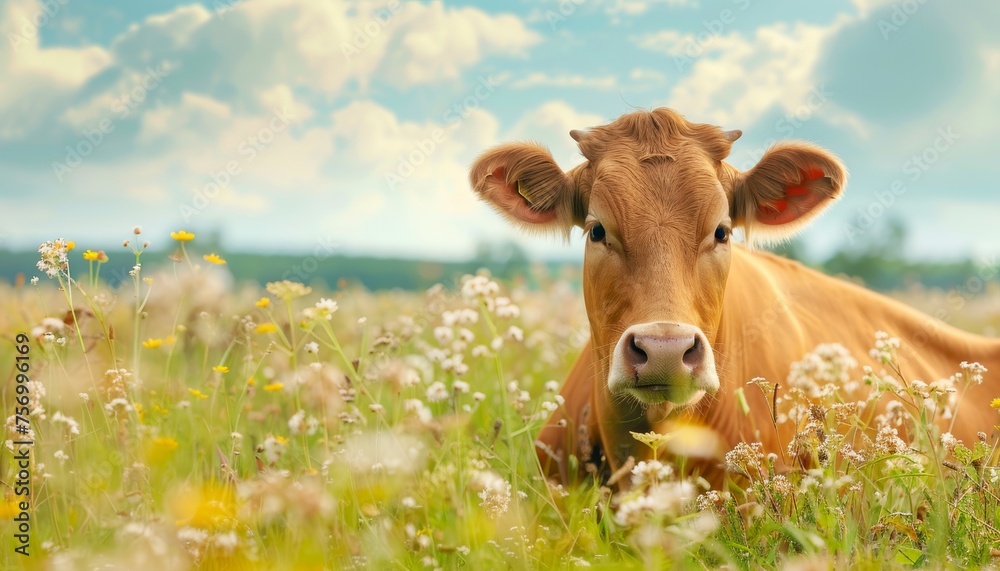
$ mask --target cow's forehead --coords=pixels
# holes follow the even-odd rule
[[[707,232],[711,232],[729,212],[728,197],[710,161],[704,157],[691,157],[679,156],[675,159],[646,161],[624,158],[612,159],[609,154],[595,168],[589,199],[590,213],[615,231],[627,246],[637,239],[643,244],[653,245],[648,236],[659,235],[664,238],[671,236],[695,243]]]
[[[677,154],[699,153],[715,160],[721,160],[727,156],[731,147],[731,139],[718,127],[712,125],[691,123],[670,109],[660,108],[651,111],[639,111],[624,115],[611,123],[591,129],[578,138],[582,154],[593,162],[609,156],[633,155],[639,159],[661,155],[677,158]]]

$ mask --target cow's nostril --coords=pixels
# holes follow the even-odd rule
[[[702,363],[704,354],[703,344],[699,336],[695,335],[692,346],[685,351],[682,360],[685,365],[693,369]]]
[[[648,356],[646,352],[637,345],[635,336],[630,334],[627,345],[627,351],[629,355],[629,360],[634,368],[637,368],[645,364],[648,360]]]

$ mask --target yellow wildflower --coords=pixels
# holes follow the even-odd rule
[[[284,388],[284,384],[280,382],[274,382],[268,384],[263,387],[264,390],[270,392],[275,392],[280,391]]]
[[[150,349],[154,349],[160,347],[163,343],[163,339],[158,339],[150,338],[142,342],[143,347]]]
[[[995,398],[990,402],[990,407],[994,408],[995,409],[1000,409],[1000,398]]]
[[[173,336],[168,336],[168,337],[164,339],[164,343],[171,344],[175,343],[177,339]]]
[[[179,230],[170,234],[171,238],[179,242],[187,242],[193,240],[196,234],[183,230]]]
[[[274,439],[281,444],[286,444],[288,443],[288,439],[283,437],[279,435],[273,435]]]
[[[74,250],[76,245],[74,241],[71,240],[66,242],[66,250],[69,251]]]
[[[188,388],[188,392],[193,396],[197,398],[203,399],[207,399],[209,395],[203,394],[200,390],[192,388]]]
[[[254,304],[258,307],[261,308],[266,308],[268,307],[270,303],[270,299],[266,297],[262,297]]]
[[[98,260],[99,256],[98,252],[88,249],[82,255],[84,260],[89,261],[94,261]]]
[[[250,386],[254,386],[255,382],[255,378],[251,376],[247,381],[247,385]]]
[[[229,372],[229,367],[223,365],[213,366],[213,371],[220,373],[225,373]]]
[[[214,253],[203,255],[203,259],[213,264],[218,265],[222,265],[226,264],[226,260]]]
[[[177,440],[171,437],[158,437],[150,441],[146,448],[146,455],[147,463],[151,465],[158,466],[165,464],[179,447]]]
[[[172,494],[169,503],[170,509],[175,518],[175,524],[180,527],[187,526],[208,530],[213,530],[219,528],[227,529],[232,527],[238,511],[236,496],[233,488],[210,484],[197,488],[187,487]]]
[[[262,323],[256,327],[256,333],[263,334],[268,333],[272,333],[277,331],[277,326],[273,323]]]

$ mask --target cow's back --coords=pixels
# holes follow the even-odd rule
[[[961,331],[885,296],[768,253],[750,253],[735,247],[722,320],[714,349],[719,365],[721,388],[716,398],[694,410],[695,419],[716,430],[729,447],[740,441],[761,441],[770,452],[788,443],[796,428],[789,422],[775,430],[768,396],[746,382],[759,377],[786,389],[791,364],[823,343],[840,343],[858,363],[851,376],[860,381],[866,364],[878,372],[885,367],[870,355],[878,330],[900,339],[899,361],[906,382],[916,379],[931,382],[958,373],[961,361],[978,361],[989,369],[984,384],[971,386],[963,393],[954,425],[949,422],[942,427],[967,443],[975,440],[977,431],[992,432],[996,414],[987,404],[1000,394],[1000,342]],[[751,411],[743,415],[734,394],[742,386]],[[862,384],[859,391],[866,393],[868,389]],[[884,407],[887,396],[877,406]]]

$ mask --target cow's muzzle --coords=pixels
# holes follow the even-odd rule
[[[712,350],[704,333],[697,327],[686,324],[666,322],[655,322],[630,326],[620,338],[613,352],[607,387],[612,394],[626,394],[647,405],[655,405],[667,403],[677,406],[693,405],[706,394],[713,394],[720,388]]]

